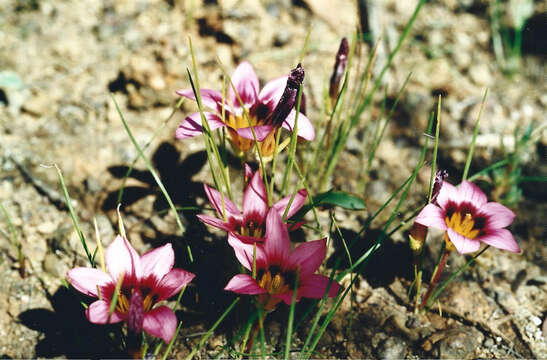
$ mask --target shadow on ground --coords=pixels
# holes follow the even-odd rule
[[[86,318],[78,295],[73,291],[62,286],[52,295],[48,293],[47,296],[53,308],[53,311],[44,308],[32,309],[19,314],[18,320],[27,327],[40,332],[44,335],[35,347],[35,356],[50,358],[64,355],[68,358],[118,358],[126,356],[119,347],[120,342],[116,340],[116,336],[112,337],[109,335],[119,333],[119,326],[111,325],[106,328],[102,325],[91,324]]]

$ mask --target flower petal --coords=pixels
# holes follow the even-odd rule
[[[116,282],[122,273],[132,278],[140,279],[142,274],[140,257],[133,247],[131,245],[128,240],[119,235],[117,236],[107,249],[105,259],[107,268],[114,282]]]
[[[444,181],[439,192],[436,202],[442,209],[446,209],[450,201],[453,201],[459,203],[462,201],[458,199],[458,193],[456,187],[449,183]]]
[[[299,293],[302,297],[313,298],[319,298],[323,297],[330,283],[328,297],[333,297],[337,295],[342,287],[333,279],[331,283],[329,277],[322,275],[318,274],[314,274],[302,280],[302,283],[299,287]]]
[[[309,141],[313,141],[315,137],[315,132],[313,126],[308,118],[303,114],[299,112],[297,126],[298,136],[305,139]],[[294,127],[296,113],[294,108],[289,114],[283,123],[283,128],[284,128],[292,132]]]
[[[505,229],[495,229],[490,231],[485,235],[477,239],[489,245],[490,245],[499,249],[505,250],[516,253],[520,253],[521,249],[509,230]]]
[[[500,229],[505,227],[511,224],[515,218],[515,214],[511,210],[504,206],[498,203],[494,202],[489,202],[478,209],[487,216],[487,222],[486,227],[490,229]]]
[[[195,274],[179,268],[175,268],[168,272],[161,280],[155,289],[151,290],[158,294],[158,302],[167,299],[176,294],[185,286],[190,283],[195,276]]]
[[[258,97],[259,101],[265,105],[267,105],[271,113],[277,105],[284,91],[287,82],[288,76],[284,76],[273,80],[265,84]]]
[[[201,114],[197,112],[186,117],[175,131],[175,139],[184,139],[199,135],[203,133]],[[215,114],[208,112],[204,112],[204,116],[206,117],[210,130],[214,130],[220,127],[226,126],[221,120],[219,116]]]
[[[214,207],[217,211],[219,215],[223,216],[223,208],[226,212],[227,219],[233,218],[241,223],[242,217],[241,211],[237,207],[226,195],[222,196],[220,192],[215,189],[204,184],[204,191],[210,202]]]
[[[245,184],[246,184],[249,182],[253,175],[253,172],[250,166],[249,166],[246,162],[244,166],[244,170]]]
[[[201,89],[200,94],[201,92],[201,101],[204,106],[217,111],[220,113],[222,104],[222,94],[215,90],[205,89]],[[192,89],[186,89],[182,90],[175,91],[179,95],[195,101],[195,97],[194,93]]]
[[[487,198],[480,188],[474,184],[468,181],[463,181],[457,188],[458,194],[460,201],[458,202],[466,201],[472,203],[476,208],[480,208],[483,205],[487,203]]]
[[[85,295],[94,297],[98,297],[97,288],[113,282],[112,278],[106,273],[99,269],[79,267],[71,270],[67,272],[67,276],[69,279],[69,281],[74,288]]]
[[[267,195],[265,186],[261,176],[260,171],[256,171],[245,189],[243,196],[243,225],[246,225],[250,221],[254,221],[256,225],[262,225],[267,214],[268,210]]]
[[[329,277],[317,274],[315,274],[310,276],[300,284],[297,292],[296,301],[298,302],[302,297],[313,298],[322,298],[326,291],[330,280]],[[285,293],[273,295],[273,296],[281,299],[288,305],[292,304],[293,291],[289,291]],[[330,285],[329,290],[328,297],[333,297],[337,295],[341,288],[341,287],[337,282],[333,280]]]
[[[289,259],[289,268],[292,269],[300,268],[300,278],[304,280],[306,278],[317,270],[324,260],[326,253],[326,239],[305,242],[296,247],[290,254]]]
[[[306,201],[307,197],[307,191],[304,189],[299,189],[295,195],[290,205],[286,218],[289,219],[303,206]],[[280,200],[271,207],[274,207],[282,217],[290,200],[293,195],[289,195]]]
[[[93,323],[98,324],[106,324],[108,320],[108,316],[110,304],[103,300],[98,300],[90,304],[85,313],[88,320]],[[110,317],[109,324],[117,323],[123,320],[123,317],[115,310]]]
[[[253,140],[255,139],[251,129],[254,129],[257,141],[262,142],[270,134],[273,129],[272,125],[257,125],[252,128],[250,127],[239,128],[235,129],[238,135],[246,139]]]
[[[144,317],[143,327],[146,332],[154,336],[162,339],[165,343],[169,343],[173,336],[176,330],[177,324],[177,319],[175,315],[171,309],[166,306],[160,306],[146,313]]]
[[[285,265],[289,257],[290,245],[290,240],[286,224],[284,224],[281,217],[278,213],[277,210],[272,208],[268,213],[266,220],[266,229],[264,249],[268,260],[268,264],[281,265]]]
[[[480,242],[477,240],[473,240],[463,236],[458,233],[451,228],[447,228],[448,236],[450,240],[454,245],[460,254],[470,253],[479,250],[480,246]]]
[[[169,243],[160,247],[147,252],[141,257],[142,273],[143,278],[151,275],[155,277],[158,282],[172,269],[174,262],[174,252],[171,244]]]
[[[422,209],[416,218],[415,222],[424,226],[436,228],[442,230],[446,230],[447,226],[446,227],[445,216],[443,210],[437,206],[433,204],[428,204]]]
[[[256,245],[252,244],[245,243],[236,237],[230,232],[228,236],[228,241],[229,245],[233,248],[237,259],[247,270],[252,271],[253,263],[253,256],[256,256],[256,264],[266,264],[267,259],[262,245],[258,243]],[[256,254],[255,251],[255,245],[256,247]]]
[[[256,101],[258,97],[259,81],[257,76],[251,64],[246,61],[244,61],[237,67],[231,77],[231,80],[239,96],[245,107],[252,106]],[[229,85],[229,99],[230,99],[235,108],[241,108],[240,104],[232,87]]]
[[[266,293],[266,290],[258,286],[256,282],[250,275],[246,274],[238,274],[233,277],[229,282],[223,290],[232,291],[236,293],[241,294],[253,295]]]
[[[234,226],[231,225],[217,218],[201,214],[197,215],[196,215],[200,221],[204,223],[228,232],[233,231],[235,230]]]

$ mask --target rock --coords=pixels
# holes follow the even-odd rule
[[[483,63],[477,64],[472,66],[469,70],[469,74],[471,78],[477,85],[482,86],[486,86],[492,84],[492,75],[490,70],[487,64]]]
[[[484,347],[489,348],[495,345],[494,339],[493,339],[489,337],[489,338],[486,339],[483,344]]]
[[[48,273],[52,275],[57,278],[63,278],[68,270],[68,266],[63,262],[53,253],[48,253],[45,257],[43,264],[44,270]]]
[[[377,352],[378,357],[382,359],[401,359],[405,358],[408,350],[408,347],[406,341],[398,337],[388,337],[385,341],[381,342],[378,347]]]
[[[49,234],[54,232],[57,228],[57,224],[56,224],[52,222],[44,222],[40,224],[39,224],[37,228],[38,232],[42,234]]]
[[[472,359],[474,356],[476,348],[482,343],[484,336],[479,331],[474,328],[465,326],[463,326],[456,328],[447,330],[442,332],[442,338],[434,345],[438,352],[438,357],[446,359]]]
[[[48,95],[41,93],[39,93],[33,96],[32,96],[24,103],[23,107],[23,111],[35,116],[40,116],[45,114],[51,107],[52,102]]]
[[[274,37],[274,42],[273,40],[274,46],[280,47],[285,45],[290,42],[291,38],[291,32],[287,29],[282,29],[276,33]]]

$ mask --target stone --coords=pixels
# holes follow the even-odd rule
[[[442,333],[443,337],[435,344],[438,351],[438,355],[440,358],[451,359],[470,359],[474,358],[475,350],[482,342],[484,338],[483,334],[474,328],[465,326],[460,327],[447,330]]]
[[[23,105],[22,110],[30,114],[35,116],[39,116],[43,115],[51,108],[52,100],[45,93],[39,93],[30,97]]]
[[[477,64],[472,66],[469,70],[469,74],[471,78],[477,85],[482,86],[486,86],[492,84],[492,74],[487,64],[481,63],[483,64]]]
[[[51,275],[57,278],[63,278],[68,270],[69,270],[65,263],[60,260],[58,256],[53,253],[48,253],[45,257],[43,264],[44,270]]]
[[[377,350],[377,354],[380,359],[401,359],[405,358],[408,350],[408,347],[406,341],[398,337],[388,337],[386,340],[380,343]]]

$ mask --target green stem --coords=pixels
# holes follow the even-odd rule
[[[419,308],[421,311],[425,307],[428,302],[429,298],[441,275],[446,265],[450,251],[446,248],[445,248],[441,258],[434,271],[432,281],[431,281],[427,292],[423,299]]]
[[[488,245],[484,248],[481,251],[475,255],[465,264],[461,267],[454,273],[444,282],[440,285],[436,291],[432,294],[429,302],[431,302],[435,301],[440,294],[449,283],[455,278],[464,270],[468,267],[481,255],[491,246],[489,245]],[[426,306],[428,305],[427,303]]]

